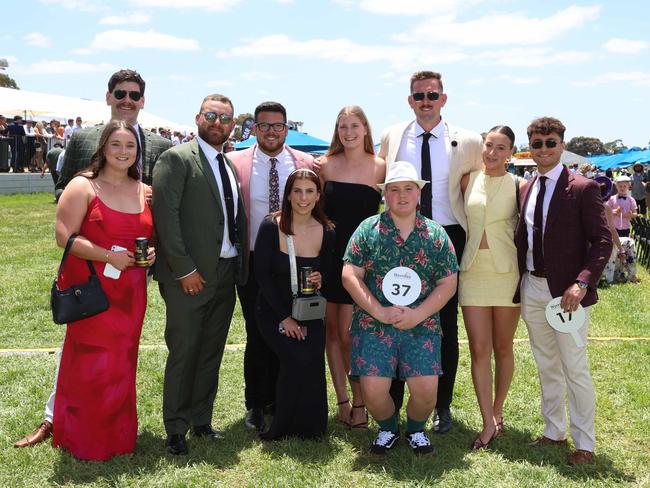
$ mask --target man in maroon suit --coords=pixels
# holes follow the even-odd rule
[[[256,107],[254,115],[255,123],[253,127],[256,143],[250,148],[242,151],[230,152],[228,156],[234,165],[241,187],[241,191],[249,225],[250,249],[249,274],[247,283],[243,286],[238,286],[237,290],[245,322],[247,337],[244,359],[245,398],[247,411],[245,422],[246,426],[260,431],[264,430],[264,421],[263,410],[274,402],[274,396],[278,367],[277,359],[260,334],[255,317],[255,303],[258,292],[258,285],[254,275],[253,251],[259,226],[266,215],[280,208],[285,183],[290,173],[299,168],[312,168],[314,163],[311,155],[292,149],[284,144],[288,131],[286,109],[278,102],[264,102]]]
[[[534,120],[527,129],[531,154],[537,165],[538,175],[527,183],[521,190],[521,212],[515,235],[521,281],[513,301],[521,303],[522,317],[526,323],[533,353],[537,366],[541,387],[541,408],[545,423],[544,433],[532,442],[532,446],[558,444],[566,445],[567,418],[565,408],[565,390],[569,391],[570,428],[575,450],[569,456],[569,464],[574,465],[593,462],[595,439],[595,398],[593,385],[588,367],[586,344],[589,321],[589,307],[597,302],[596,287],[612,250],[612,240],[605,218],[598,185],[594,181],[571,172],[559,162],[564,148],[564,125],[557,119],[545,117]],[[547,322],[545,310],[547,304],[553,297],[561,297],[561,307],[566,312],[574,312],[580,303],[587,312],[586,322],[578,331],[585,346],[579,347],[571,334],[556,331]]]

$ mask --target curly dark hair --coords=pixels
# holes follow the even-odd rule
[[[527,128],[527,133],[529,140],[534,133],[545,135],[548,135],[552,133],[558,134],[563,142],[566,128],[559,119],[551,117],[542,117],[533,120]]]
[[[111,77],[108,82],[108,90],[111,94],[118,83],[127,82],[136,82],[139,86],[141,95],[145,95],[145,82],[141,76],[137,71],[129,69],[123,69],[114,73]]]

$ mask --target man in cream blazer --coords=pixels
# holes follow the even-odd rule
[[[458,261],[461,261],[466,238],[467,225],[460,188],[461,176],[482,167],[482,137],[478,134],[455,127],[442,120],[441,111],[447,100],[440,74],[429,71],[421,71],[412,74],[408,102],[415,115],[415,120],[398,124],[388,128],[382,134],[379,156],[385,159],[387,175],[392,163],[398,160],[408,161],[415,167],[421,179],[431,181],[422,191],[420,212],[443,226],[453,243]],[[457,322],[458,293],[439,311],[443,336],[441,350],[443,374],[439,380],[434,427],[436,433],[446,433],[451,427],[450,408],[459,356]],[[398,411],[402,407],[404,383],[396,379],[390,391]]]

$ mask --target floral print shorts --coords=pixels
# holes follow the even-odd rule
[[[386,325],[378,332],[372,332],[356,329],[351,330],[352,347],[351,354],[351,376],[399,377],[404,378],[422,376],[438,376],[442,375],[440,348],[441,348],[441,336],[437,334],[414,334],[412,330],[403,331]]]

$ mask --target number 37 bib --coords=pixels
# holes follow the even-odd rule
[[[398,266],[388,271],[383,280],[382,287],[382,291],[387,300],[391,303],[395,305],[407,306],[416,301],[420,294],[421,290],[421,279],[415,271],[407,267]]]

